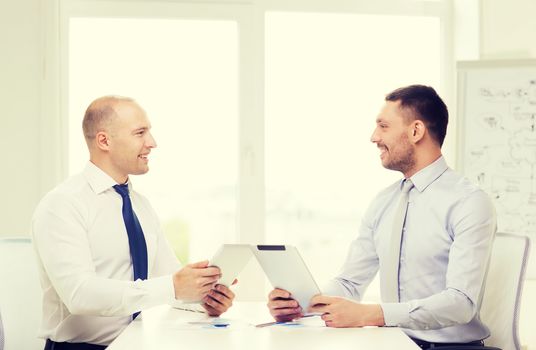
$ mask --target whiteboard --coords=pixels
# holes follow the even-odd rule
[[[497,213],[498,231],[526,235],[536,242],[536,60],[526,60],[508,61],[486,61],[458,62],[458,168],[462,173],[488,193],[494,202]],[[536,252],[533,250],[528,269],[528,278],[536,278]]]

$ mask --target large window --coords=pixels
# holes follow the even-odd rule
[[[158,145],[152,154],[150,173],[133,179],[135,186],[150,199],[161,217],[165,231],[182,261],[187,262],[209,257],[222,242],[295,244],[320,283],[333,276],[342,263],[348,246],[358,231],[361,216],[375,193],[400,176],[381,167],[377,150],[369,141],[384,95],[393,89],[407,84],[420,83],[433,86],[449,100],[449,42],[445,39],[449,31],[449,1],[429,1],[381,0],[376,1],[270,0],[191,2],[60,0],[62,60],[62,122],[67,124],[68,173],[78,172],[88,158],[80,127],[84,110],[93,98],[108,94],[119,94],[136,98],[148,113]],[[259,271],[252,268],[245,280],[260,282]],[[264,291],[254,295],[265,297]]]
[[[134,186],[150,198],[162,221],[163,227],[177,254],[183,262],[205,258],[222,243],[236,241],[236,211],[238,135],[238,92],[237,23],[231,21],[97,18],[71,18],[69,25],[69,173],[78,173],[87,160],[87,152],[81,131],[81,123],[85,108],[96,97],[113,94],[135,97],[146,110],[153,127],[152,131],[158,146],[151,154],[149,174],[132,178]]]
[[[398,87],[418,83],[439,87],[440,66],[439,19],[431,17],[343,14],[269,12],[266,17],[266,172],[267,204],[266,238],[270,243],[284,242],[298,246],[314,275],[321,281],[332,277],[342,264],[351,241],[357,234],[361,216],[374,195],[381,189],[400,177],[399,173],[382,169],[378,150],[370,141],[376,117],[383,104],[385,94]]]

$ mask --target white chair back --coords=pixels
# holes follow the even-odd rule
[[[4,348],[4,332],[2,320],[1,313],[0,311],[0,350],[3,350]]]
[[[529,257],[530,241],[526,236],[502,233],[497,233],[493,246],[482,303],[480,315],[482,320],[490,329],[491,336],[485,340],[485,344],[507,350],[521,350],[518,332],[518,324],[520,305],[527,262]]]
[[[4,350],[43,350],[45,341],[36,337],[41,322],[42,308],[42,292],[40,284],[35,254],[30,238],[0,238],[0,309],[2,313],[5,339]]]

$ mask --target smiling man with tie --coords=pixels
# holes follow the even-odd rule
[[[347,259],[339,275],[323,290],[324,294],[313,297],[311,304],[317,304],[307,311],[323,313],[322,318],[328,327],[399,326],[423,349],[464,344],[481,345],[483,339],[489,336],[489,331],[479,318],[480,303],[491,246],[496,228],[495,211],[488,195],[448,167],[441,153],[441,149],[446,133],[448,121],[447,107],[431,87],[414,85],[398,89],[387,95],[385,104],[376,120],[376,127],[370,139],[379,148],[382,165],[388,169],[401,172],[404,177],[378,194],[365,213],[357,238],[351,245]],[[268,307],[277,321],[298,317],[305,311],[299,308],[288,292],[276,289],[270,293]],[[367,287],[379,270],[380,277],[382,304],[360,304]]]
[[[221,272],[215,267],[208,267],[208,260],[181,267],[165,239],[156,214],[147,200],[133,189],[129,176],[144,174],[148,171],[149,155],[156,145],[146,113],[133,99],[108,95],[91,102],[84,116],[83,130],[90,155],[90,160],[83,172],[68,179],[46,195],[36,209],[32,223],[32,234],[39,261],[41,282],[43,289],[43,319],[40,335],[47,340],[45,350],[81,349],[96,350],[104,349],[144,309],[160,304],[171,303],[176,299],[185,301],[202,300],[204,307],[210,315],[220,315],[231,306],[235,294],[225,286],[216,284]]]

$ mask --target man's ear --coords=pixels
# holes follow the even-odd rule
[[[96,144],[98,148],[104,151],[110,150],[109,149],[110,139],[106,132],[98,132],[95,137]]]
[[[416,143],[423,139],[426,132],[426,127],[422,121],[420,120],[415,120],[412,124],[413,128],[412,130],[412,134],[411,138],[414,143]]]

